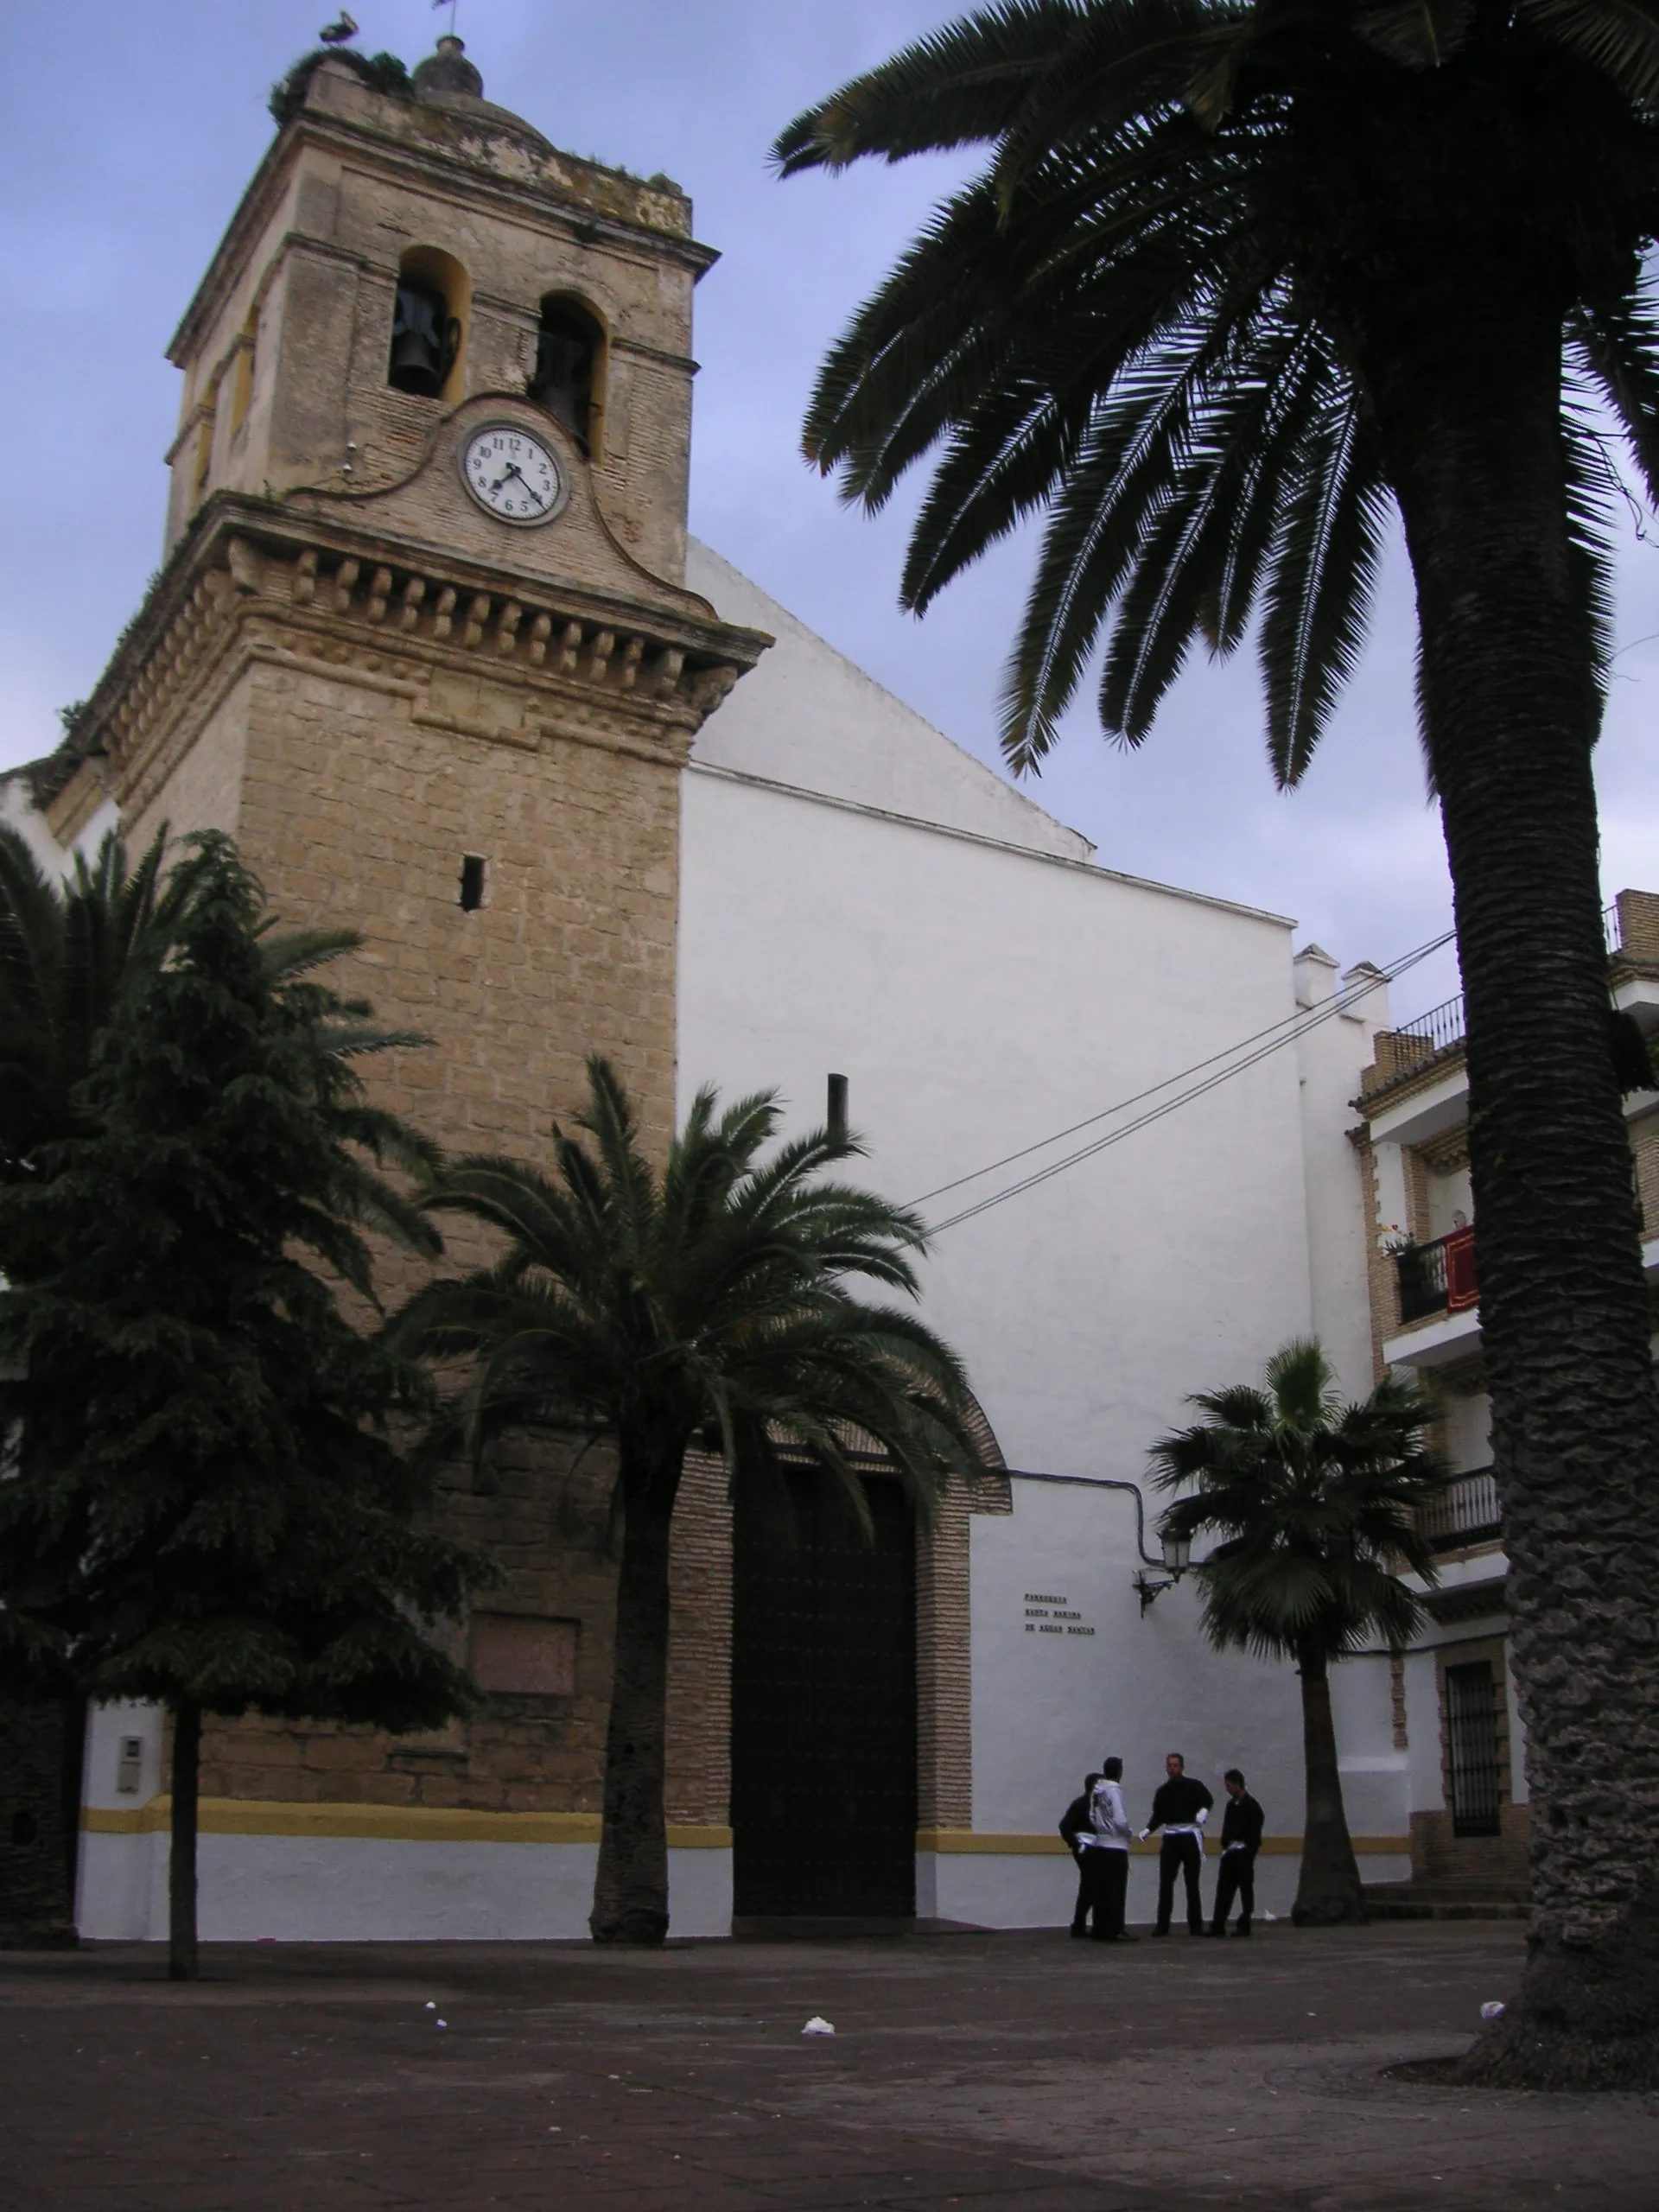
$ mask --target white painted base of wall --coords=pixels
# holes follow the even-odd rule
[[[199,1841],[199,1927],[206,1942],[572,1941],[586,1939],[597,1859],[596,1844],[513,1843],[206,1834]],[[84,1833],[78,1923],[83,1937],[109,1941],[161,1941],[167,1936],[167,1834],[117,1834]],[[671,1934],[679,1937],[728,1936],[733,1906],[730,1849],[670,1849]]]
[[[597,1845],[207,1834],[199,1839],[199,1929],[204,1942],[585,1942],[597,1859]],[[918,1853],[917,1857],[917,1916],[995,1929],[1065,1926],[1071,1921],[1077,1880],[1070,1859],[1057,1853]],[[167,1937],[168,1834],[83,1833],[78,1925],[87,1940],[158,1942]],[[671,1935],[683,1938],[728,1937],[733,1912],[731,1850],[670,1848]],[[1289,1916],[1300,1868],[1299,1856],[1270,1854],[1256,1863],[1257,1912]],[[1131,1859],[1128,1921],[1149,1926],[1156,1915],[1158,1860],[1138,1853]],[[1409,1878],[1409,1857],[1370,1853],[1361,1859],[1362,1874],[1370,1883]],[[1206,1915],[1213,1904],[1217,1861],[1207,1854],[1202,1891]]]
[[[1070,1924],[1078,1883],[1070,1859],[1058,1854],[938,1853],[918,1854],[917,1907],[918,1917],[944,1919],[991,1928],[1047,1927]],[[1274,1855],[1257,1859],[1255,1885],[1257,1913],[1289,1917],[1300,1875],[1300,1855]],[[1149,1925],[1156,1920],[1158,1859],[1136,1853],[1131,1859],[1127,1918],[1132,1927]],[[1411,1872],[1409,1856],[1371,1853],[1360,1859],[1362,1878],[1368,1883],[1409,1879]],[[1201,1891],[1206,1916],[1213,1905],[1217,1860],[1207,1853]],[[1184,1923],[1184,1891],[1177,1886],[1176,1923]]]

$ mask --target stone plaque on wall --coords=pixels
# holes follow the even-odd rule
[[[527,1615],[482,1613],[474,1615],[471,1623],[470,1669],[480,1688],[490,1695],[570,1697],[575,1694],[576,1621]]]

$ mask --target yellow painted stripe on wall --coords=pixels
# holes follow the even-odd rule
[[[203,1798],[198,1822],[201,1834],[392,1840],[592,1844],[600,1840],[601,1817],[591,1813],[499,1812],[467,1808],[397,1807],[337,1802],[314,1803]],[[918,1851],[944,1855],[1069,1855],[1058,1834],[1002,1833],[931,1828],[917,1831]],[[93,1834],[138,1834],[166,1832],[170,1824],[170,1797],[162,1794],[133,1808],[83,1808],[82,1829]],[[728,1825],[670,1823],[667,1843],[675,1849],[730,1849],[734,1833]],[[1410,1856],[1410,1838],[1401,1836],[1354,1836],[1353,1847],[1360,1856]],[[1303,1842],[1300,1836],[1265,1837],[1261,1852],[1267,1856],[1300,1856]],[[1156,1838],[1130,1847],[1137,1856],[1155,1856],[1160,1847]]]
[[[918,1831],[918,1851],[948,1855],[1070,1855],[1058,1834],[1015,1834],[947,1829],[925,1829]],[[1355,1836],[1351,1840],[1357,1855],[1410,1855],[1410,1838],[1404,1836]],[[1265,1837],[1261,1847],[1262,1855],[1300,1856],[1304,1847],[1300,1836]],[[1156,1856],[1160,1846],[1156,1836],[1144,1843],[1136,1840],[1130,1847],[1135,1855]]]
[[[246,1835],[426,1841],[593,1844],[601,1838],[601,1815],[587,1813],[514,1813],[448,1808],[392,1807],[347,1802],[302,1803],[204,1798],[200,1804],[199,1827],[203,1834]],[[163,1794],[135,1808],[84,1808],[81,1825],[89,1833],[131,1834],[165,1832],[170,1825],[170,1798]],[[729,1826],[669,1823],[666,1838],[671,1849],[728,1849],[733,1840]]]

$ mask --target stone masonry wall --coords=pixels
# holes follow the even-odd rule
[[[591,746],[555,741],[544,751],[463,737],[416,723],[404,703],[351,677],[264,665],[257,670],[242,811],[242,848],[282,915],[352,924],[365,933],[364,951],[336,971],[372,999],[379,1019],[430,1034],[432,1047],[391,1056],[376,1073],[376,1095],[451,1148],[545,1153],[551,1116],[569,1116],[585,1095],[584,1055],[604,1051],[626,1080],[654,1144],[665,1141],[673,1113],[678,775],[671,766]],[[483,905],[468,913],[458,903],[463,855],[486,861]]]
[[[201,1789],[207,1796],[295,1802],[338,1802],[518,1812],[600,1811],[611,1680],[616,1570],[608,1512],[614,1457],[574,1428],[505,1439],[479,1481],[464,1467],[448,1470],[437,1500],[438,1518],[449,1534],[490,1552],[505,1569],[506,1583],[480,1600],[491,1615],[575,1624],[575,1666],[569,1693],[508,1690],[487,1694],[475,1713],[442,1729],[394,1738],[362,1727],[247,1719],[208,1723],[204,1734]],[[455,1656],[467,1656],[465,1630],[454,1638]]]
[[[58,1700],[0,1699],[0,1948],[54,1946],[73,1942],[62,1815],[62,1765],[66,1753],[66,1710]]]

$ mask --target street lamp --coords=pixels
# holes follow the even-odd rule
[[[1158,1596],[1178,1583],[1190,1564],[1190,1540],[1166,1533],[1162,1535],[1161,1545],[1165,1573],[1161,1577],[1151,1576],[1143,1569],[1132,1579],[1139,1597],[1142,1618]]]

